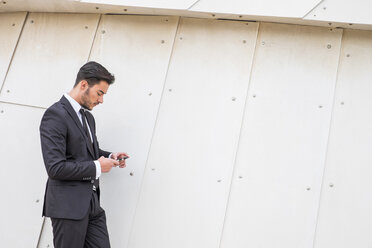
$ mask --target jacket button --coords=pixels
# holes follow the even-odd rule
[[[94,180],[91,180],[91,183],[94,183]]]

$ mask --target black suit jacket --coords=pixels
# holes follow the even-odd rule
[[[90,205],[90,200],[92,196],[92,189],[95,182],[96,174],[96,168],[93,161],[102,156],[108,157],[110,152],[104,151],[100,149],[97,141],[95,123],[94,118],[90,112],[86,112],[86,116],[91,130],[94,141],[94,146],[91,145],[89,139],[85,134],[81,123],[76,113],[67,99],[63,96],[60,101],[54,104],[46,110],[41,121],[40,130],[41,143],[44,162],[48,176],[48,178],[44,199],[43,216],[56,218],[75,219],[82,219],[86,214]]]

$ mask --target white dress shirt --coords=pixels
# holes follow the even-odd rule
[[[67,93],[64,94],[64,95],[68,101],[69,101],[77,115],[82,125],[83,125],[82,118],[82,116],[80,112],[79,112],[82,107],[80,104]],[[96,160],[94,161],[96,168],[96,179],[98,179],[101,175],[101,166],[98,160]],[[90,134],[91,139],[93,142],[93,139],[91,131],[89,126],[88,123],[86,123],[88,128],[88,130]]]

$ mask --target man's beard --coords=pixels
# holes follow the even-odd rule
[[[84,93],[82,97],[82,99],[81,103],[82,107],[86,108],[84,109],[92,110],[92,107],[88,107],[92,105],[89,99],[89,95],[90,89],[89,87]]]

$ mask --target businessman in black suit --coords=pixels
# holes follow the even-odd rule
[[[44,199],[43,216],[51,217],[53,229],[53,239],[55,248],[106,248],[110,247],[109,237],[107,229],[105,211],[100,207],[99,198],[100,194],[99,179],[101,173],[108,173],[112,167],[118,166],[122,168],[126,166],[124,158],[129,156],[123,152],[112,153],[100,149],[96,134],[96,129],[94,117],[89,111],[99,104],[103,102],[103,97],[109,87],[115,80],[114,76],[101,65],[95,62],[88,62],[80,68],[73,89],[45,111],[40,126],[40,132],[42,151],[48,178]]]

